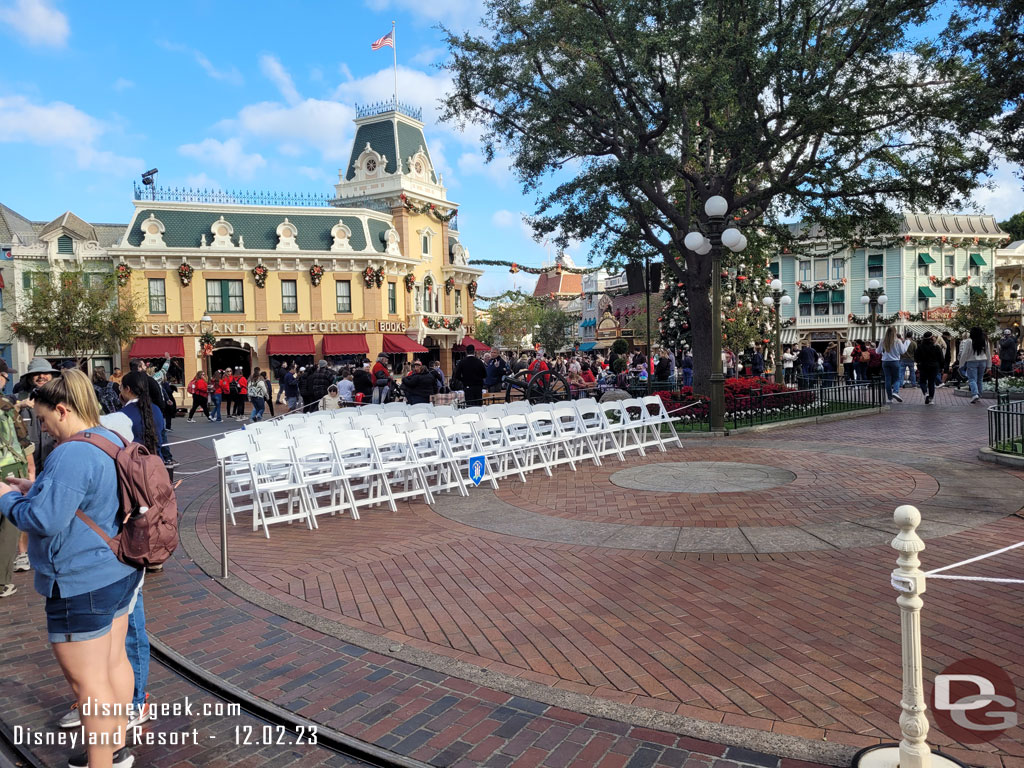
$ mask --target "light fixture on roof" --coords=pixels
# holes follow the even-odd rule
[[[150,187],[151,191],[151,199],[155,200],[156,180],[156,176],[158,172],[158,168],[153,168],[141,174],[142,181],[142,185]]]

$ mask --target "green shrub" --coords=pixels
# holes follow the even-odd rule
[[[610,350],[617,355],[623,355],[629,353],[629,342],[622,338],[618,338],[613,343]]]

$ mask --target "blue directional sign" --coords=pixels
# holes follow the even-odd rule
[[[486,472],[486,464],[484,455],[470,457],[469,462],[470,471],[469,472],[469,479],[478,487]]]

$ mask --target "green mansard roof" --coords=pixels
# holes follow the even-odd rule
[[[298,230],[296,242],[300,250],[329,251],[333,243],[331,230],[341,220],[351,231],[350,245],[355,252],[366,248],[366,232],[359,218],[333,213],[326,213],[322,210],[308,214],[291,210],[279,213],[248,213],[235,210],[215,211],[199,211],[172,209],[145,208],[139,210],[127,238],[130,245],[138,246],[143,242],[142,224],[151,214],[165,225],[164,242],[168,247],[187,248],[199,248],[203,234],[208,244],[212,240],[211,227],[221,216],[232,225],[234,232],[233,241],[237,244],[239,235],[243,237],[246,250],[274,250],[279,242],[276,230],[286,217]],[[386,245],[383,236],[391,226],[388,222],[369,218],[370,237],[374,250],[383,253]]]
[[[397,159],[401,160],[403,173],[411,173],[408,159],[422,148],[428,160],[432,163],[423,132],[420,128],[385,114],[377,121],[363,124],[359,126],[355,137],[346,179],[351,180],[355,178],[356,162],[368,143],[373,150],[387,158],[385,171],[390,174],[396,173]],[[397,153],[395,147],[395,125],[396,121],[399,146]],[[431,179],[435,184],[437,180],[435,172],[431,169]]]

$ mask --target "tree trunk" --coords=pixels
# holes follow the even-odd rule
[[[692,342],[693,364],[693,392],[710,396],[710,378],[714,361],[710,358],[712,342],[712,331],[711,304],[707,286],[692,286],[688,281],[685,287],[689,308],[689,317]]]

